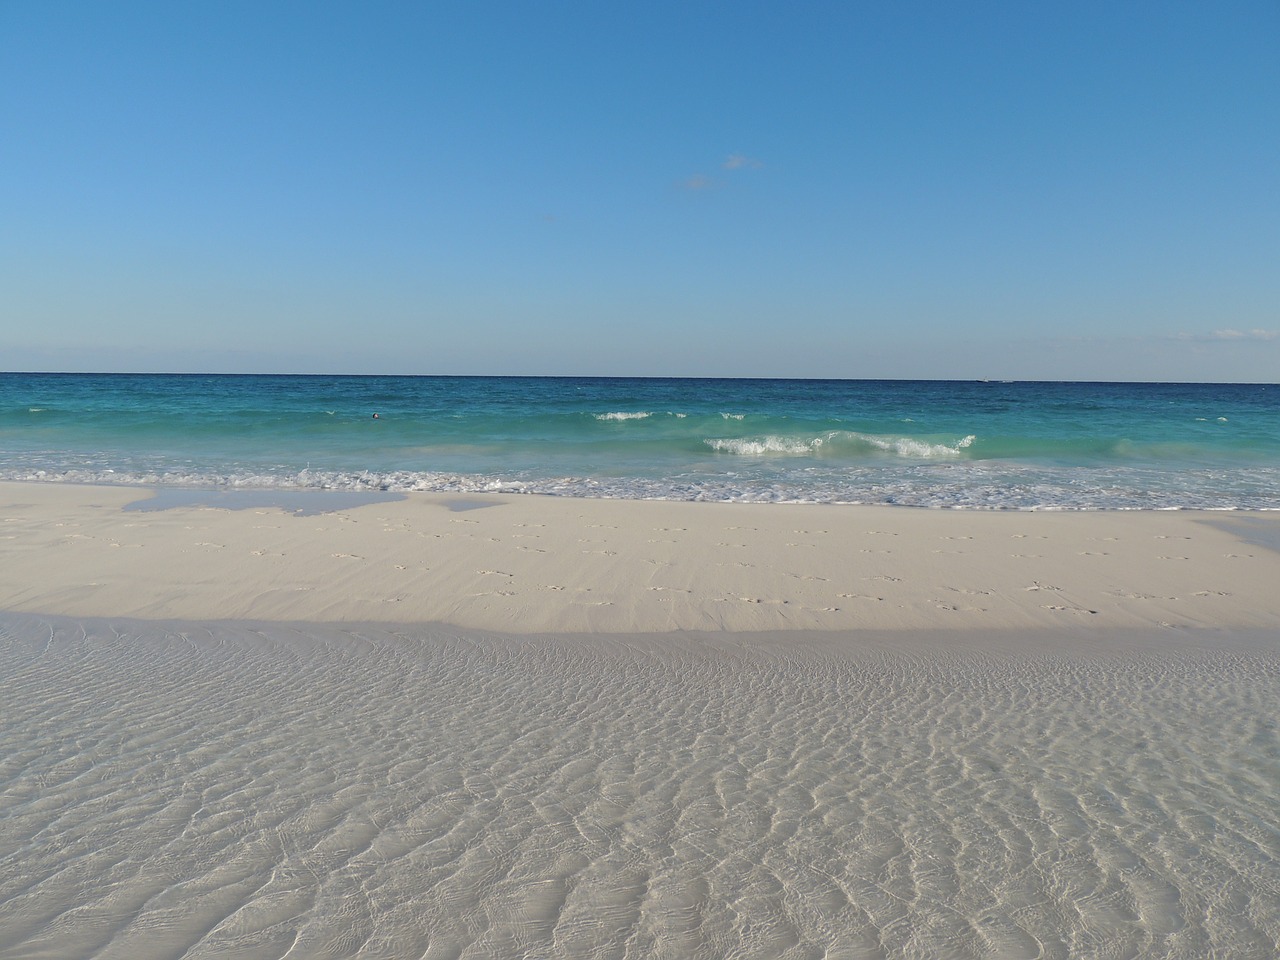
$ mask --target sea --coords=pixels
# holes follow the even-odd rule
[[[313,376],[0,373],[0,479],[197,487],[516,493],[615,498],[756,502],[820,502],[1011,510],[1280,509],[1280,384],[1258,384],[520,377]]]

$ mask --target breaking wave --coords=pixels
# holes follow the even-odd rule
[[[835,431],[822,436],[807,439],[772,435],[754,438],[710,438],[703,442],[717,452],[749,457],[777,455],[786,456],[800,456],[882,454],[912,459],[957,458],[974,443],[976,435],[969,435],[952,443],[931,442],[909,437],[882,437],[846,431]]]

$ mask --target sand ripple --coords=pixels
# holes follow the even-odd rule
[[[1235,651],[1017,657],[972,652],[835,654],[684,641],[524,640],[419,630],[80,621],[0,617],[0,953],[7,957],[1086,957],[1274,957],[1280,950],[1280,724],[1280,653]]]

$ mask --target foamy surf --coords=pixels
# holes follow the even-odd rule
[[[807,437],[771,436],[739,438],[708,438],[704,442],[708,447],[717,452],[747,457],[758,457],[775,455],[792,456],[837,456],[856,457],[860,454],[883,454],[910,460],[922,460],[957,457],[975,443],[976,435],[969,435],[952,442],[933,442],[918,438],[869,435],[850,431],[832,431],[819,436]]]

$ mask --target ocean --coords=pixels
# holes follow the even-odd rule
[[[925,381],[54,374],[0,373],[0,479],[229,488],[531,493],[568,496],[756,502],[817,502],[1021,510],[1189,509],[1280,510],[1280,385]]]

